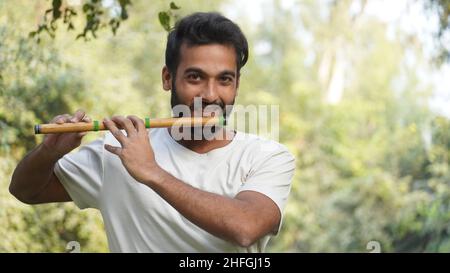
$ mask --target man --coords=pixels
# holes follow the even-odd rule
[[[282,214],[289,192],[294,169],[294,158],[281,144],[239,132],[227,131],[223,128],[215,128],[214,133],[218,137],[210,140],[174,139],[174,131],[168,128],[146,130],[142,120],[134,116],[125,117],[117,116],[103,121],[110,132],[103,138],[81,147],[77,153],[68,153],[80,145],[84,133],[70,133],[49,135],[19,163],[12,177],[10,192],[24,203],[32,204],[74,201],[79,208],[96,208],[100,210],[104,221],[110,250],[114,252],[259,252],[264,250],[270,236],[277,233],[281,224]],[[234,103],[239,84],[240,70],[248,59],[248,48],[246,39],[237,25],[218,13],[195,13],[181,20],[169,34],[166,51],[166,65],[162,71],[163,88],[171,93],[172,106],[185,105],[192,109],[194,98],[201,98],[201,109],[212,105],[221,108]],[[52,122],[57,123],[91,121],[80,109],[72,116],[66,114],[55,117]],[[273,149],[262,149],[268,145]]]

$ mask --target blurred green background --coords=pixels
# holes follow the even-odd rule
[[[279,1],[273,0],[251,1],[177,1],[180,16],[196,11],[219,11],[239,24],[248,38],[250,46],[250,61],[243,69],[237,104],[280,104],[280,140],[297,158],[297,167],[281,233],[270,241],[268,252],[367,252],[368,241],[379,241],[382,252],[450,252],[450,124],[449,115],[450,95],[447,63],[437,63],[435,56],[443,51],[434,45],[426,27],[439,24],[438,17],[426,4],[440,1],[391,1],[373,0],[311,1]],[[33,124],[47,122],[57,114],[74,112],[78,108],[84,108],[92,118],[100,118],[117,114],[159,117],[169,116],[169,93],[162,90],[160,77],[167,33],[159,23],[158,12],[168,9],[169,1],[133,1],[128,8],[129,19],[121,23],[115,37],[107,27],[97,32],[98,38],[87,41],[74,38],[82,29],[82,12],[75,21],[76,31],[67,31],[60,22],[54,40],[42,33],[40,45],[28,37],[29,32],[35,30],[52,1],[38,0],[0,1],[0,252],[64,252],[67,243],[74,240],[80,242],[82,252],[107,252],[108,248],[99,211],[89,209],[80,211],[72,204],[24,205],[9,194],[8,187],[13,169],[24,154],[42,140],[42,136],[33,136]],[[85,141],[93,140],[99,134],[89,134]],[[67,4],[75,4],[81,1],[63,1]]]

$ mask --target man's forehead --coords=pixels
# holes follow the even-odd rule
[[[202,69],[203,67],[208,68],[216,67],[216,69],[233,70],[237,70],[236,63],[236,53],[234,47],[231,45],[217,44],[195,45],[189,45],[184,42],[180,48],[180,59],[179,68],[186,69],[193,66]]]

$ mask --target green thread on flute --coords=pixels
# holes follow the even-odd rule
[[[93,123],[93,130],[95,131],[99,131],[99,121],[98,120],[94,120]]]
[[[146,128],[150,128],[150,118],[146,117],[145,120],[145,126]]]
[[[219,117],[219,125],[221,126],[225,126],[226,125],[224,117],[222,115],[220,116]]]

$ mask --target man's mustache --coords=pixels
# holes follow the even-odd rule
[[[210,104],[204,104],[203,103],[201,107],[194,107],[194,105],[189,106],[190,115],[194,114],[197,115],[201,115],[206,114],[214,116],[217,115],[224,115],[226,110],[225,104],[214,104],[208,103]],[[182,111],[178,113],[178,117],[182,117],[184,116],[184,112]],[[178,106],[182,106],[186,107],[186,105],[180,105]],[[174,108],[178,107],[176,105]]]
[[[218,109],[223,109],[225,108],[225,104],[222,102],[215,102],[211,103],[204,102],[203,101],[201,105],[196,105],[193,103],[189,106],[191,110],[204,109],[203,110],[207,107],[209,107],[213,109],[220,108]],[[196,109],[193,108],[196,106],[197,106]]]
[[[208,114],[213,113],[213,115],[217,113],[218,114],[223,114],[225,111],[225,104],[222,102],[214,102],[212,103],[202,102],[202,104],[191,104],[189,107],[191,111],[191,113],[201,114],[208,113]]]

